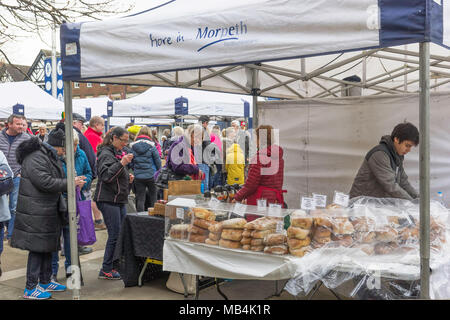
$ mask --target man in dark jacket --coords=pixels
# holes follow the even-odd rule
[[[51,297],[50,291],[64,291],[66,287],[51,280],[51,274],[52,252],[59,250],[60,245],[59,241],[61,229],[67,208],[60,206],[61,194],[67,190],[67,181],[64,177],[64,172],[58,157],[64,155],[65,151],[64,145],[65,137],[63,130],[54,130],[49,134],[48,143],[42,143],[39,138],[33,137],[19,145],[16,152],[18,163],[22,166],[20,187],[17,206],[15,226],[12,237],[11,246],[17,248],[29,251],[27,267],[27,276],[26,287],[24,291],[24,299],[47,299]]]
[[[361,196],[367,196],[381,198],[398,198],[411,200],[418,197],[418,192],[412,187],[404,170],[403,165],[404,156],[410,151],[412,147],[419,145],[419,131],[412,123],[401,123],[394,128],[392,134],[388,135],[382,137],[379,145],[371,149],[366,155],[353,183],[350,193],[350,198]]]

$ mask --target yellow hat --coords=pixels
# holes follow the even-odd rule
[[[133,135],[137,135],[141,128],[142,127],[138,125],[134,125],[130,127],[126,130],[129,132],[133,134]]]

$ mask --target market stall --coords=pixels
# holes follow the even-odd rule
[[[188,87],[196,84],[198,88],[228,92],[244,92],[253,96],[253,115],[254,126],[258,126],[256,99],[259,92],[258,71],[265,72],[261,62],[287,59],[302,58],[330,53],[365,50],[370,54],[380,48],[420,42],[419,66],[420,72],[420,161],[421,179],[420,183],[421,263],[421,294],[428,299],[429,231],[430,208],[429,195],[429,113],[430,41],[447,48],[450,39],[448,24],[450,13],[445,3],[426,0],[405,1],[389,0],[304,1],[301,6],[295,0],[285,1],[255,0],[248,2],[233,0],[225,3],[219,0],[206,2],[181,0],[166,2],[139,14],[97,22],[79,23],[66,23],[61,26],[61,52],[65,94],[66,120],[70,125],[72,111],[70,81],[80,81],[169,86],[178,86],[187,74],[198,74],[198,80],[183,82],[183,86]],[[76,242],[74,221],[75,207],[74,185],[70,183],[68,189],[72,242]],[[330,65],[305,75],[305,71],[292,73],[277,67],[278,72],[296,76],[296,80],[307,80],[328,70]],[[267,75],[276,83],[269,89],[295,92],[288,84],[292,81]],[[73,163],[73,152],[68,149],[67,158],[68,164]],[[68,146],[73,141],[70,130],[66,137]],[[235,79],[230,78],[226,71],[237,71]],[[68,171],[68,181],[72,181],[74,176],[73,170]],[[207,87],[202,85],[213,76],[215,81],[209,82]],[[353,60],[367,56],[356,54]],[[207,70],[207,76],[202,75],[202,70]]]

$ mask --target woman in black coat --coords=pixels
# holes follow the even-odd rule
[[[108,233],[108,239],[106,245],[103,262],[98,278],[102,279],[117,280],[121,279],[120,275],[117,271],[113,269],[113,261],[115,248],[119,235],[122,222],[126,214],[126,206],[128,203],[128,196],[130,188],[130,184],[133,182],[134,176],[130,174],[127,168],[133,158],[133,154],[126,154],[124,148],[129,141],[129,133],[123,128],[119,127],[115,127],[108,132],[101,145],[99,145],[97,154],[98,158],[97,168],[98,178],[94,199],[100,211],[102,212]]]
[[[59,157],[65,154],[64,142],[65,136],[62,130],[53,130],[48,137],[48,143],[42,143],[39,138],[34,137],[21,143],[16,150],[17,161],[21,166],[21,178],[16,213],[15,227],[12,235],[11,246],[17,248],[29,251],[27,267],[27,275],[26,288],[24,292],[24,298],[31,299],[46,299],[51,297],[50,291],[64,291],[66,287],[51,280],[51,272],[52,252],[59,250],[60,245],[59,241],[62,225],[65,220],[64,214],[67,208],[59,208],[59,202],[62,192],[66,192],[67,184]],[[76,183],[81,179],[77,176]]]

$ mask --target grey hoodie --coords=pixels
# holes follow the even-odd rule
[[[399,198],[411,200],[418,197],[418,193],[410,184],[403,167],[403,161],[404,157],[397,154],[392,140],[390,135],[386,135],[381,138],[380,145],[368,152],[354,180],[350,193],[350,198],[361,196],[367,196],[381,198]]]

